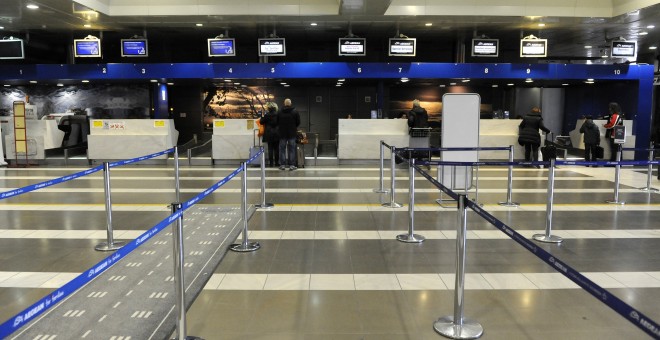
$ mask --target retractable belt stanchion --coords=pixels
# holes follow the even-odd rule
[[[512,183],[513,169],[513,165],[509,165],[508,169],[507,190],[507,198],[506,202],[499,202],[498,204],[502,206],[511,207],[518,207],[521,205],[516,202],[512,202]],[[510,144],[509,151],[509,162],[514,162],[514,146]]]
[[[403,206],[401,204],[394,201],[395,193],[395,159],[396,147],[392,146],[390,146],[391,156],[391,160],[390,164],[391,168],[391,179],[390,198],[390,202],[388,203],[383,203],[382,206],[384,207],[395,208],[399,208]]]
[[[436,332],[446,337],[453,339],[475,339],[480,337],[483,333],[483,329],[482,325],[475,321],[463,317],[464,305],[465,267],[467,220],[467,210],[466,206],[467,196],[458,194],[458,222],[456,244],[456,271],[455,286],[454,309],[454,315],[442,317],[436,321],[433,326]]]
[[[415,179],[415,158],[409,158],[409,206],[408,210],[409,214],[409,226],[407,234],[401,234],[396,236],[396,240],[407,243],[420,243],[424,241],[425,237],[421,235],[414,234],[414,209],[415,199],[414,201],[415,191],[414,181]]]
[[[660,191],[659,189],[653,188],[651,187],[652,173],[653,169],[653,165],[649,163],[647,173],[647,183],[646,187],[640,188],[638,189],[642,191],[652,192],[656,193]],[[653,162],[654,158],[654,144],[652,141],[649,148],[649,155],[648,160]]]
[[[617,162],[620,162],[622,157],[622,148],[620,144],[617,144],[617,152],[616,159],[617,163],[615,167],[615,179],[614,196],[613,200],[608,200],[605,202],[612,204],[616,204],[621,205],[625,204],[625,201],[619,201],[619,187],[620,175],[620,171],[621,165]]]
[[[555,159],[551,158],[550,163],[548,178],[548,191],[547,195],[546,218],[546,225],[545,234],[534,234],[533,239],[541,242],[550,243],[560,243],[564,240],[558,236],[551,235],[552,229],[553,200],[554,198],[554,181],[555,163]]]
[[[192,336],[187,336],[185,301],[184,267],[184,255],[183,232],[183,214],[181,214],[172,226],[174,261],[174,278],[175,286],[176,308],[177,317],[176,321],[175,340],[203,340],[200,338]],[[171,211],[173,215],[182,208],[181,203],[177,202],[171,204]]]
[[[261,203],[254,206],[257,208],[260,209],[270,209],[274,207],[274,204],[266,202],[265,183],[265,151],[262,146],[261,151],[262,153],[260,157],[261,165]]]
[[[375,189],[373,189],[373,192],[378,193],[388,193],[388,190],[384,189],[384,149],[386,144],[381,139],[380,144],[380,159],[379,188]]]
[[[123,246],[125,242],[121,241],[114,241],[113,237],[112,214],[111,192],[110,183],[110,170],[108,161],[103,163],[104,169],[104,182],[105,204],[106,213],[107,229],[107,241],[99,244],[95,248],[95,250],[100,251],[113,251],[119,249]]]
[[[247,163],[242,161],[241,165],[242,169],[242,173],[241,200],[241,207],[243,220],[242,243],[238,244],[233,244],[229,247],[232,251],[241,252],[249,252],[258,250],[260,248],[260,244],[257,242],[249,242],[248,237],[247,198]]]
[[[175,179],[175,183],[176,201],[180,203],[180,184],[179,163],[178,148],[176,145],[174,148],[174,161]]]

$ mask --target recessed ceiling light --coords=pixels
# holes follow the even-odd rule
[[[584,47],[585,49],[589,49],[593,47],[590,45],[585,45]]]
[[[455,84],[457,83],[453,82],[448,84],[451,86],[457,85]]]
[[[462,79],[464,80],[460,80],[463,82],[470,82],[470,79]]]
[[[224,82],[232,82],[232,80],[230,79],[224,79]]]
[[[242,83],[239,82],[235,82],[232,84],[236,85],[240,85]]]
[[[594,81],[585,81],[585,83],[590,84],[594,84]]]
[[[196,23],[195,25],[198,27],[202,27],[204,25],[201,23]]]
[[[310,23],[311,26],[315,26],[319,25],[315,22]]]
[[[538,27],[544,27],[547,25],[544,23],[540,23],[539,22]]]
[[[425,26],[429,27],[433,25],[433,23],[425,23]]]
[[[562,86],[567,86],[570,84],[566,83],[563,83]]]
[[[530,78],[528,78],[524,81],[527,83],[530,83],[534,81]]]
[[[343,85],[340,84],[336,84],[336,87],[340,87]]]
[[[648,32],[644,31],[643,32],[639,32],[638,35],[648,35]]]
[[[657,48],[657,46],[650,46],[649,49],[652,50],[656,50]]]
[[[4,29],[5,27],[4,26],[0,26],[0,30]]]
[[[5,84],[2,86],[6,87],[10,87],[10,85],[9,84]]]
[[[56,86],[61,87],[65,85],[62,83],[57,83]]]
[[[499,86],[496,84],[491,85],[493,88],[497,88]]]
[[[593,82],[595,80],[592,78],[588,78],[587,81],[589,81]]]
[[[445,84],[441,84],[440,83],[439,87],[443,88],[447,86]]]
[[[288,83],[284,82],[279,83],[282,85],[286,85]]]
[[[342,79],[338,79],[338,82],[344,82],[345,80],[343,77]]]
[[[656,28],[655,27],[655,25],[649,25],[645,28],[650,29]]]
[[[39,9],[39,6],[34,4],[28,4],[26,7],[29,9]]]
[[[159,82],[155,79],[151,79],[150,82],[152,83],[154,83]]]
[[[174,83],[172,82],[167,82],[169,83],[165,83],[170,86],[174,85]]]
[[[508,83],[507,86],[514,86],[514,83]]]
[[[86,28],[90,28],[91,26],[91,24],[84,24],[83,26]]]
[[[291,87],[289,86],[291,85],[288,84],[284,85],[284,87]]]
[[[82,83],[89,83],[89,80],[82,80]]]
[[[32,80],[30,81],[29,82],[29,83],[34,84],[38,83],[36,82],[38,81]]]

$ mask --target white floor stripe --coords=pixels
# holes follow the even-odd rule
[[[455,277],[452,273],[378,274],[239,274],[219,273],[213,275],[206,285],[204,290],[453,290]],[[466,289],[506,290],[527,289],[580,289],[580,287],[559,273],[467,273],[466,278]],[[604,288],[660,288],[660,272],[584,272],[585,276]],[[44,277],[64,276],[75,277],[80,273],[34,272],[0,272],[0,287],[23,288],[58,288],[66,282],[46,284],[38,282]]]

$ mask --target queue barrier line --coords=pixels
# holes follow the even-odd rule
[[[554,269],[575,283],[630,322],[649,335],[660,340],[660,325],[643,313],[636,309],[598,285],[567,264],[541,248],[501,221],[483,209],[478,203],[465,199],[464,204],[484,219],[529,251],[549,265]],[[455,193],[440,183],[424,171],[418,166],[413,164],[414,169],[438,188],[454,199],[459,200],[459,195]]]
[[[246,168],[241,166],[230,174],[191,199],[181,204],[181,208],[162,220],[157,224],[113,253],[70,281],[9,319],[0,325],[0,340],[15,332],[28,323],[75,292],[83,286],[90,282],[120,260],[125,257],[140,245],[147,241],[168,226],[175,222],[182,216],[183,212],[225,184]],[[136,159],[146,159],[164,154],[164,151],[150,155],[137,158]],[[263,149],[250,159],[253,160],[263,152]],[[133,163],[131,162],[114,162],[123,165]],[[98,168],[96,172],[104,167],[100,166],[83,172],[89,171]]]
[[[401,148],[396,148],[397,151],[508,151],[511,147],[463,147],[441,148],[416,148],[405,147]]]
[[[109,167],[111,168],[113,167],[126,165],[134,163],[153,158],[166,154],[171,153],[175,151],[174,147],[172,148],[155,153],[126,160],[122,160],[113,162],[109,162]]]

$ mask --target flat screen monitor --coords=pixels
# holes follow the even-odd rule
[[[407,56],[414,57],[416,54],[416,38],[389,38],[389,56]]]
[[[366,38],[339,38],[339,53],[338,51],[339,56],[366,56]]]
[[[520,57],[547,57],[547,39],[521,39]]]
[[[635,59],[637,51],[637,41],[613,41],[611,45],[611,57],[616,58],[626,58]]]
[[[0,40],[0,59],[25,59],[24,52],[23,40],[19,39],[13,39],[11,40]]]
[[[78,58],[79,57],[101,57],[101,41],[98,39],[74,39],[74,56]]]
[[[212,38],[207,40],[208,42],[208,56],[213,57],[234,56],[236,55],[235,42],[234,38]]]
[[[499,47],[499,39],[472,39],[472,46],[471,57],[498,57]]]
[[[258,39],[259,49],[259,56],[286,56],[285,39],[283,38],[264,38],[262,39]]]
[[[121,39],[121,57],[148,57],[148,43],[147,39]]]

